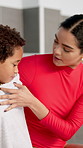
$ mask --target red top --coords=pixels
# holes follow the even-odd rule
[[[25,113],[26,119],[28,126],[33,146],[37,147],[38,148],[63,148],[65,141],[69,140],[82,125],[83,123],[83,65],[81,64],[76,67],[78,68],[73,69],[69,67],[63,66],[65,67],[58,67],[53,64],[52,55],[53,54],[46,54],[44,55],[37,55],[26,57],[23,58],[19,65],[19,72],[21,77],[21,81],[22,81],[24,85],[26,85],[36,98],[40,100],[50,111],[48,115],[44,118],[40,120],[35,116],[29,108],[25,108]]]

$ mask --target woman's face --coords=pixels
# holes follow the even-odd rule
[[[83,54],[80,54],[80,50],[77,46],[77,41],[75,37],[74,37],[72,33],[71,33],[67,30],[61,27],[55,35],[55,37],[53,45],[53,63],[57,66],[68,66],[74,69],[79,63],[80,63],[83,56]]]

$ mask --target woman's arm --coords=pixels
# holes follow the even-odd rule
[[[83,144],[66,144],[64,148],[83,148]]]
[[[69,140],[76,132],[82,125],[83,123],[83,96],[80,96],[80,97],[76,103],[74,105],[68,116],[64,121],[64,119],[57,116],[56,116],[51,112],[44,118],[40,121],[42,125],[43,124],[44,125],[53,132],[57,134],[59,137],[65,141]]]

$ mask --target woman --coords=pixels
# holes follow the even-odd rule
[[[53,54],[36,55],[27,57],[24,57],[21,61],[19,65],[19,71],[21,78],[21,80],[25,86],[22,86],[18,84],[14,85],[21,89],[15,90],[6,89],[2,88],[2,90],[6,92],[11,93],[11,95],[0,96],[0,99],[3,99],[10,98],[0,105],[9,104],[11,105],[5,110],[8,111],[18,106],[22,106],[25,107],[25,113],[26,119],[29,129],[31,139],[33,147],[40,148],[63,148],[65,145],[67,140],[69,140],[83,124],[83,67],[82,63],[83,53],[83,14],[75,15],[69,18],[60,24],[59,28],[55,36],[53,47]]]

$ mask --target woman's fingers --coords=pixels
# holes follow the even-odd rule
[[[15,98],[16,95],[14,94],[10,95],[12,94],[8,94],[6,95],[0,95],[0,99],[11,99]]]
[[[0,88],[0,90],[4,91],[4,92],[12,94],[10,93],[17,93],[17,89],[13,89],[5,88]]]
[[[13,106],[13,108],[18,107],[23,107],[27,106],[27,108],[30,103],[31,101],[32,103],[33,96],[29,90],[28,91],[27,87],[19,84],[14,83],[16,84],[14,85],[20,89],[13,89],[1,88],[1,90],[2,90],[8,93],[9,94],[4,95],[0,95],[0,99],[8,99],[5,101],[0,102],[0,105],[10,105],[10,108],[9,106],[8,111],[12,109]],[[11,103],[13,105],[11,108]]]
[[[9,105],[17,103],[16,102],[16,100],[8,100],[0,102],[0,105]]]
[[[13,84],[18,88],[20,89],[24,86],[21,84],[19,84],[15,82]]]
[[[6,112],[17,107],[17,105],[15,104],[11,104],[8,108],[3,111]]]
[[[15,100],[6,100],[8,101],[4,101],[0,102],[0,105],[9,105],[11,106],[7,106],[9,107],[3,111],[6,112],[14,108],[18,107],[18,102]]]
[[[1,90],[7,93],[13,94],[17,93],[19,89],[20,89],[24,86],[20,84],[18,84],[14,82],[14,85],[18,88],[20,88],[18,89],[14,89],[4,88],[0,88],[0,90]]]

